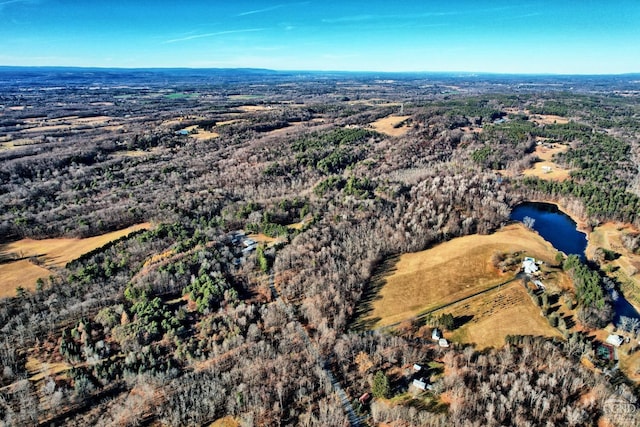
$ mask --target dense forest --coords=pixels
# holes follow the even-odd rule
[[[635,405],[639,388],[622,374],[604,376],[579,363],[591,345],[578,332],[558,339],[511,336],[502,348],[479,350],[459,344],[442,350],[414,329],[392,331],[355,328],[359,308],[377,270],[391,256],[422,250],[459,236],[491,233],[508,222],[511,208],[526,199],[558,202],[591,225],[616,220],[640,227],[640,157],[638,93],[629,90],[627,82],[541,82],[533,87],[487,77],[472,81],[439,76],[374,76],[368,75],[306,76],[223,73],[205,80],[185,73],[169,85],[156,75],[124,75],[97,83],[79,73],[60,87],[56,75],[15,83],[4,69],[2,78],[11,83],[0,91],[0,264],[21,258],[3,248],[23,238],[85,238],[147,222],[152,226],[122,237],[51,270],[49,277],[17,286],[13,296],[0,300],[0,419],[6,425],[207,425],[228,416],[241,425],[347,426],[352,425],[594,425],[607,413],[606,400],[614,395]],[[582,328],[605,326],[612,314],[597,268],[569,256],[563,264],[574,283]],[[520,175],[538,161],[534,150],[542,143],[567,147],[553,159],[571,171],[567,180],[557,181]],[[412,364],[430,365],[432,385],[420,402],[393,398],[407,392]],[[636,425],[637,413],[622,419],[607,419],[615,425]],[[388,128],[371,125],[389,116],[400,119]],[[533,120],[542,114],[564,119],[552,124]],[[29,263],[47,265],[45,257],[29,256]],[[264,237],[252,244],[247,233]],[[374,401],[358,398],[369,391]]]

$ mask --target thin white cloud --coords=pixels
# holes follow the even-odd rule
[[[262,13],[282,8],[286,6],[285,4],[278,4],[280,5],[276,5],[269,7],[261,9],[252,10],[243,12],[238,14],[237,16],[245,16],[255,14]]]
[[[264,31],[264,28],[251,28],[249,29],[233,30],[221,31],[217,32],[200,34],[196,34],[189,36],[168,40],[163,42],[163,44],[167,44],[187,41],[197,39],[203,38],[214,37],[223,35],[243,33]]]
[[[255,14],[263,13],[279,9],[286,7],[301,6],[309,4],[310,2],[307,1],[303,2],[291,3],[283,4],[279,4],[265,8],[246,11],[238,14],[235,16],[245,16]]]
[[[28,3],[33,4],[38,3],[38,0],[7,0],[3,1],[0,1],[0,11],[1,11],[7,6],[8,6],[12,4],[23,3]]]
[[[451,16],[468,15],[472,15],[482,13],[492,13],[501,12],[507,10],[511,10],[517,8],[514,6],[507,6],[503,7],[499,7],[476,9],[470,9],[446,12],[429,12],[409,14],[395,14],[379,15],[367,14],[346,16],[322,19],[322,22],[331,24],[338,23],[358,22],[380,20],[405,20]],[[521,15],[524,17],[533,16],[533,14]],[[521,9],[528,7],[528,5],[524,5]]]

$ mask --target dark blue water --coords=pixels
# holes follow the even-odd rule
[[[517,206],[512,210],[511,219],[521,221],[527,216],[534,219],[533,229],[537,231],[543,238],[549,242],[557,249],[568,255],[574,254],[580,256],[583,261],[585,260],[585,252],[587,245],[587,238],[586,234],[577,230],[576,224],[571,218],[561,211],[554,205],[542,203],[525,203]]]
[[[584,262],[587,243],[587,238],[586,234],[577,230],[575,222],[567,215],[561,211],[554,205],[543,203],[524,203],[517,206],[512,210],[511,219],[521,221],[527,216],[535,220],[532,228],[557,249],[568,255],[572,254],[579,255]],[[612,298],[612,303],[614,310],[613,322],[617,325],[621,316],[634,317],[640,318],[640,314],[619,292],[616,299]],[[613,298],[613,290],[607,290]]]

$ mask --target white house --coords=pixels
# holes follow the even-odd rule
[[[535,261],[535,259],[530,257],[525,257],[522,266],[523,269],[526,274],[531,275],[537,273],[539,270],[539,268]]]
[[[449,345],[448,341],[444,338],[440,338],[438,342],[439,346],[444,348],[449,347]]]
[[[412,383],[413,386],[420,390],[426,390],[427,385],[425,384],[427,383],[418,379],[414,379]]]
[[[440,330],[438,328],[434,328],[432,332],[432,340],[437,341],[441,338],[442,338],[442,334]]]
[[[619,335],[612,334],[607,337],[606,342],[607,343],[612,345],[616,347],[619,347],[624,342],[624,338],[623,337]]]
[[[413,370],[416,372],[418,372],[422,370],[422,366],[418,364],[414,364],[413,366]]]

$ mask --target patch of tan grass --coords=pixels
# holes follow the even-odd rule
[[[400,136],[405,135],[410,128],[406,124],[400,125],[412,116],[396,116],[392,115],[392,116],[385,117],[376,121],[371,123],[371,126],[377,131],[384,134],[391,136]]]
[[[33,133],[46,132],[62,130],[68,130],[72,128],[72,126],[68,124],[61,124],[59,125],[45,125],[22,129],[20,133]]]
[[[511,278],[511,276],[502,274],[492,265],[491,258],[495,252],[506,252],[523,251],[536,258],[551,262],[557,252],[553,247],[536,233],[519,224],[512,224],[491,235],[474,235],[458,238],[421,252],[402,255],[379,293],[379,297],[372,302],[372,310],[365,320],[372,321],[378,319],[377,326],[389,325],[415,316],[421,312],[452,302],[489,288]]]
[[[196,138],[194,139],[202,140],[206,140],[219,137],[220,136],[218,133],[205,130],[200,127],[196,125],[191,126],[187,127],[184,130],[191,132],[195,129],[198,133],[190,133],[189,136]]]
[[[213,422],[210,426],[211,427],[240,427],[240,423],[230,416],[226,416],[224,417],[219,419]]]
[[[624,224],[608,222],[596,227],[590,234],[586,253],[588,258],[593,259],[597,248],[604,248],[615,252],[620,255],[618,259],[605,263],[611,266],[612,270],[611,275],[617,278],[622,285],[622,290],[626,298],[636,309],[640,309],[640,255],[630,252],[623,244],[621,238],[624,233],[638,233],[638,231],[628,224]]]
[[[7,259],[20,259],[15,261],[7,262],[0,264],[0,276],[3,280],[0,284],[0,297],[14,296],[16,287],[21,286],[27,289],[34,289],[36,279],[48,277],[54,273],[54,269],[63,267],[69,262],[78,258],[84,254],[101,247],[110,242],[116,240],[133,232],[151,227],[151,223],[142,223],[120,230],[93,237],[81,239],[62,238],[37,240],[31,239],[26,239],[6,244],[0,245],[0,254]],[[42,266],[33,265],[26,257],[35,257],[42,262]]]
[[[481,127],[465,126],[467,127],[462,127],[459,129],[466,133],[472,133],[479,134],[483,132],[483,128]]]
[[[54,273],[51,270],[34,264],[26,258],[21,260],[0,264],[0,276],[2,279],[0,283],[0,298],[12,297],[16,296],[16,288],[20,286],[27,290],[32,291],[36,289],[36,281],[39,279],[46,279]]]
[[[529,120],[536,123],[541,124],[565,124],[569,123],[569,119],[565,117],[554,115],[548,115],[536,114],[530,116]]]
[[[630,355],[627,354],[627,349],[618,352],[620,361],[620,369],[626,374],[629,379],[636,382],[640,382],[640,352],[637,351]],[[626,344],[627,348],[630,344]]]
[[[459,328],[451,338],[455,341],[469,343],[475,343],[478,348],[501,347],[507,335],[535,335],[553,337],[561,337],[560,332],[549,325],[548,321],[540,313],[540,308],[535,305],[525,290],[520,281],[516,281],[495,290],[447,308],[445,311],[457,317],[462,316],[468,316],[472,319]]]
[[[28,357],[25,366],[31,381],[38,381],[47,376],[53,377],[69,370],[73,367],[65,362],[48,363],[44,363],[33,357]]]
[[[261,233],[257,234],[249,234],[247,237],[253,240],[258,243],[263,244],[266,246],[271,246],[282,242],[285,240],[281,237],[271,237]]]
[[[271,109],[267,106],[246,105],[238,107],[239,109],[245,112],[249,112],[264,111],[269,109]],[[231,97],[229,97],[233,99],[235,98]]]
[[[555,145],[554,147],[550,148],[544,145],[538,145],[534,153],[536,154],[541,161],[535,163],[532,169],[529,169],[523,172],[523,175],[528,176],[534,176],[541,179],[559,181],[563,181],[569,178],[570,169],[566,169],[551,161],[552,157],[556,154],[564,152],[568,150],[568,146],[562,145]]]
[[[300,221],[296,223],[290,224],[287,227],[294,230],[300,230],[310,222],[313,218],[312,214],[308,214]]]

